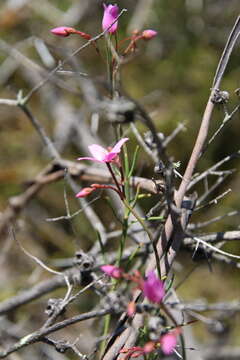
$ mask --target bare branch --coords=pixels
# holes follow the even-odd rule
[[[32,344],[37,342],[42,341],[42,338],[52,333],[77,323],[83,321],[90,319],[104,316],[110,314],[117,313],[116,309],[109,309],[107,310],[103,309],[101,310],[91,311],[87,313],[81,314],[65,320],[57,323],[46,328],[44,328],[27,335],[18,342],[11,346],[5,351],[0,351],[0,358],[4,358],[8,356],[8,355],[17,351]],[[121,312],[120,308],[118,312]]]
[[[227,113],[224,118],[221,124],[214,134],[212,136],[208,142],[208,146],[209,145],[213,142],[216,137],[222,130],[229,121],[233,119],[234,115],[237,113],[240,108],[240,104],[238,105],[237,105],[233,111],[229,114]]]
[[[239,150],[234,153],[225,157],[221,160],[205,171],[193,179],[192,180],[189,184],[188,189],[188,191],[195,185],[200,181],[206,177],[206,176],[211,175],[211,173],[218,169],[221,166],[227,162],[236,158],[240,157],[240,150]]]

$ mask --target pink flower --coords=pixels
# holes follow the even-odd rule
[[[50,30],[53,34],[59,36],[66,37],[72,34],[77,34],[84,38],[88,40],[91,39],[91,35],[85,33],[77,30],[73,28],[69,27],[61,26],[63,27],[58,27]]]
[[[141,38],[142,36],[142,39],[146,40],[150,40],[156,36],[157,35],[157,31],[149,29],[148,30],[144,30],[142,33]]]
[[[105,273],[111,277],[116,278],[114,279],[118,279],[122,277],[123,271],[122,269],[117,267],[113,265],[104,265],[99,268]]]
[[[143,282],[143,292],[144,294],[151,302],[156,303],[160,303],[165,295],[164,284],[161,280],[158,279],[153,270],[148,273],[147,279]]]
[[[108,163],[113,161],[117,156],[120,152],[123,145],[128,139],[129,138],[124,138],[120,140],[119,140],[113,148],[109,151],[101,146],[96,144],[91,145],[88,147],[93,157],[81,157],[77,159],[79,160],[86,160],[95,161],[103,163]]]
[[[85,187],[87,188],[83,188],[80,192],[79,191],[76,195],[77,198],[82,198],[87,196],[92,193],[95,189],[94,187],[90,188],[92,187]]]
[[[104,13],[102,23],[102,27],[103,31],[107,30],[108,32],[113,34],[114,33],[117,31],[118,23],[118,21],[116,21],[110,28],[110,26],[117,18],[119,14],[119,10],[117,5],[113,5],[109,4],[110,5],[103,4],[104,8]]]
[[[167,355],[172,354],[177,344],[177,336],[179,332],[180,331],[172,331],[166,334],[161,337],[160,342],[163,353]]]

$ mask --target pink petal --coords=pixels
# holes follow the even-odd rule
[[[164,284],[162,281],[157,278],[154,271],[150,271],[148,274],[147,279],[144,281],[143,286],[143,292],[144,294],[151,302],[156,303],[160,303],[165,295]]]
[[[116,5],[110,5],[112,4],[108,5],[108,10],[109,14],[111,14],[113,18],[114,18],[116,19],[118,15],[119,11],[118,6]]]
[[[117,267],[113,265],[104,265],[100,267],[101,270],[111,277],[118,279],[122,277],[123,270],[122,269]]]
[[[104,161],[105,156],[109,153],[108,152],[106,149],[99,145],[95,144],[91,145],[88,148],[91,153],[96,160]]]
[[[163,353],[167,355],[172,354],[177,344],[177,338],[175,334],[173,333],[168,333],[164,335],[160,338],[161,346]]]
[[[104,159],[104,162],[110,162],[119,154],[111,152],[107,154]]]
[[[104,13],[102,23],[102,28],[104,31],[108,29],[108,32],[111,33],[115,33],[117,29],[118,25],[118,24],[117,20],[109,29],[109,27],[117,18],[119,12],[118,7],[117,5],[107,5],[103,4],[104,8]]]
[[[106,161],[95,159],[97,158],[89,157],[81,157],[76,160],[87,160],[99,162],[103,163]]]
[[[79,160],[84,160],[97,161],[102,163],[111,162],[118,154],[121,150],[121,148],[125,142],[129,140],[128,138],[124,138],[120,140],[116,143],[116,144],[111,151],[106,150],[106,149],[99,145],[95,144],[93,144],[88,147],[93,157],[81,157],[77,159]]]
[[[129,138],[124,138],[120,140],[116,143],[116,144],[112,149],[110,153],[114,153],[118,154],[121,150],[121,148],[125,142],[129,140]]]

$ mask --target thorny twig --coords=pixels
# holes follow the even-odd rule
[[[208,146],[209,145],[213,142],[217,135],[221,132],[224,127],[234,116],[238,111],[240,108],[240,104],[238,105],[237,105],[233,111],[229,114],[229,113],[226,114],[220,126],[219,127],[209,140],[208,142]]]
[[[221,160],[208,169],[204,171],[204,172],[192,179],[188,186],[188,191],[199,182],[205,178],[207,176],[214,172],[221,166],[227,162],[228,162],[236,158],[240,157],[240,150],[237,151],[225,157]]]
[[[110,314],[117,313],[116,309],[104,309],[100,310],[95,310],[75,316],[57,323],[46,328],[43,328],[25,336],[16,343],[7,349],[0,352],[0,358],[4,358],[13,353],[17,351],[34,343],[42,341],[42,338],[52,333],[69,326],[77,323],[83,321],[94,318],[101,317],[106,316],[104,315]],[[119,313],[123,310],[119,309]]]
[[[216,205],[220,199],[221,199],[231,192],[232,190],[230,189],[228,189],[221,194],[216,197],[205,204],[202,205],[195,208],[194,211],[197,211],[207,206],[209,206],[213,204],[215,204]]]
[[[236,215],[240,215],[240,211],[232,211],[222,215],[220,215],[218,216],[203,222],[189,224],[188,227],[189,230],[194,230],[202,228],[207,226],[211,224],[219,221],[227,217],[236,216]]]

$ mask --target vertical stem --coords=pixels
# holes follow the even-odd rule
[[[110,172],[115,184],[116,184],[117,188],[119,192],[119,194],[121,198],[122,201],[124,198],[124,196],[119,184],[115,175],[111,167],[110,163],[106,163],[107,166]]]
[[[118,255],[117,264],[120,268],[121,266],[121,262],[123,251],[125,247],[126,239],[127,235],[128,223],[128,219],[125,214],[122,227],[122,235],[119,246],[118,251]]]
[[[161,279],[161,278],[160,259],[158,253],[156,245],[154,241],[154,239],[151,233],[147,227],[142,219],[128,203],[125,198],[123,201],[125,205],[131,213],[132,213],[142,226],[143,228],[146,232],[153,247],[153,249],[155,257],[156,265],[158,273],[159,278]]]
[[[112,63],[111,54],[109,50],[108,43],[108,35],[106,32],[105,37],[105,43],[106,51],[107,67],[107,72],[110,89],[111,97],[112,99]]]
[[[108,314],[104,317],[104,322],[103,337],[105,338],[107,335],[109,330],[110,324],[111,316],[112,315]],[[102,343],[101,341],[100,352],[100,359],[101,359],[104,353],[105,348],[106,344],[106,339],[103,339]]]

